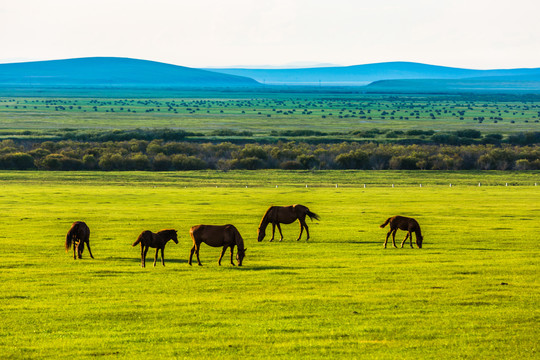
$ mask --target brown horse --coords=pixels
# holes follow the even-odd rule
[[[163,266],[165,266],[164,257],[164,248],[169,240],[173,240],[178,245],[177,235],[177,231],[173,229],[167,229],[165,230],[160,230],[158,233],[154,233],[148,230],[142,232],[137,239],[131,246],[135,246],[140,243],[141,251],[141,266],[145,268],[145,261],[147,253],[150,247],[156,248],[156,251],[154,261],[154,266],[155,268],[159,250],[161,250],[161,261]]]
[[[384,248],[386,248],[388,239],[391,233],[392,235],[392,241],[395,248],[397,247],[395,241],[395,235],[398,229],[402,230],[407,231],[407,235],[401,244],[401,249],[408,237],[410,240],[410,245],[413,249],[412,240],[412,232],[415,232],[416,236],[416,243],[418,248],[422,248],[423,237],[421,233],[420,227],[418,223],[415,219],[402,216],[395,216],[387,219],[380,227],[383,228],[390,222],[390,229],[386,236],[384,244]]]
[[[73,242],[73,256],[75,260],[78,257],[81,260],[84,249],[84,244],[86,243],[91,258],[93,259],[93,257],[89,243],[90,230],[86,223],[81,221],[77,221],[73,223],[66,236],[65,246],[66,252],[71,248]]]
[[[266,228],[270,222],[272,225],[272,237],[269,241],[274,241],[275,229],[277,225],[281,237],[279,241],[283,241],[283,235],[281,230],[280,223],[286,224],[290,224],[298,219],[300,224],[300,233],[297,239],[297,242],[301,238],[304,227],[307,234],[306,242],[310,237],[308,227],[305,220],[307,214],[312,221],[314,219],[318,220],[320,219],[318,215],[312,212],[305,206],[296,204],[295,205],[280,207],[282,206],[272,206],[267,210],[262,219],[258,229],[258,242],[260,242],[264,239]]]
[[[219,226],[217,225],[201,225],[193,226],[190,230],[190,234],[193,240],[193,246],[190,253],[189,261],[189,265],[192,265],[192,258],[194,253],[196,253],[198,265],[202,266],[199,256],[199,252],[200,246],[203,242],[212,247],[219,247],[223,246],[217,265],[221,265],[221,261],[227,248],[230,248],[231,259],[231,263],[234,267],[233,257],[234,253],[234,247],[238,246],[238,252],[236,258],[238,262],[238,266],[242,266],[242,262],[245,255],[246,249],[244,245],[243,239],[238,230],[231,224]]]

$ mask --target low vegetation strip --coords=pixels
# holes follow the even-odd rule
[[[248,170],[271,169],[299,170],[304,169],[334,169],[419,170],[540,170],[540,149],[539,145],[521,146],[470,145],[464,146],[440,145],[409,145],[362,143],[312,144],[300,142],[281,142],[274,144],[234,144],[229,142],[215,143],[199,143],[156,140],[133,140],[126,141],[91,142],[69,141],[22,142],[10,140],[0,141],[0,169],[24,170],[29,169],[52,170],[123,170],[156,171],[213,169],[224,170],[244,169]]]

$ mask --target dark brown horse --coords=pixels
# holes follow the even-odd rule
[[[66,252],[70,249],[73,243],[73,255],[74,259],[80,258],[81,260],[84,249],[85,242],[86,243],[91,258],[93,259],[93,257],[89,243],[90,230],[86,223],[81,221],[77,221],[73,223],[66,236],[65,246]]]
[[[412,232],[415,232],[416,236],[416,243],[418,248],[422,248],[423,237],[421,233],[420,227],[418,223],[415,219],[402,216],[395,216],[387,219],[380,227],[383,228],[388,224],[390,224],[390,229],[386,236],[384,244],[384,248],[386,248],[388,239],[391,233],[392,235],[392,241],[395,248],[397,247],[395,241],[395,235],[398,229],[402,230],[407,231],[407,235],[401,244],[401,249],[408,237],[410,240],[410,245],[413,249],[412,238]]]
[[[305,220],[307,214],[311,220],[315,219],[318,220],[320,219],[318,215],[312,212],[305,206],[297,204],[296,205],[286,206],[272,206],[267,210],[262,219],[258,229],[258,242],[262,241],[266,235],[265,232],[268,225],[270,222],[272,225],[272,237],[269,241],[274,241],[275,229],[277,225],[281,237],[279,241],[283,241],[283,235],[281,230],[280,223],[286,224],[290,224],[298,219],[300,224],[300,233],[297,239],[297,242],[301,238],[304,227],[307,234],[306,242],[310,237],[308,227]]]
[[[217,225],[201,225],[193,226],[190,230],[190,234],[193,240],[193,246],[190,253],[189,261],[189,265],[192,265],[192,258],[194,253],[196,253],[198,265],[202,266],[199,256],[199,252],[200,246],[203,242],[212,247],[223,247],[218,261],[218,265],[221,265],[221,261],[227,248],[230,248],[231,259],[231,263],[234,267],[233,257],[234,253],[234,247],[238,246],[238,252],[236,258],[238,262],[238,266],[242,266],[242,262],[245,255],[246,249],[244,245],[243,239],[238,230],[231,224],[219,226]]]
[[[140,243],[141,251],[141,266],[145,268],[145,261],[147,253],[150,247],[156,248],[156,251],[154,261],[154,268],[156,265],[159,250],[161,250],[161,261],[163,266],[165,266],[164,257],[164,248],[169,240],[173,240],[178,245],[177,235],[177,231],[173,229],[166,229],[158,231],[158,233],[154,233],[148,230],[142,232],[139,236],[137,240],[131,246],[135,246]]]

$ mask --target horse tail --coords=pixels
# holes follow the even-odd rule
[[[66,236],[65,247],[66,253],[71,248],[72,244],[73,241],[74,243],[74,238],[78,228],[78,224],[77,223],[73,223]]]
[[[319,214],[318,216],[317,214],[312,212],[308,209],[307,209],[306,213],[310,218],[313,222],[313,219],[318,220],[320,220]]]
[[[146,231],[143,231],[138,237],[136,241],[132,244],[132,247],[136,246],[137,244],[141,243],[145,235]]]
[[[380,225],[380,228],[383,228],[390,222],[391,218],[391,217],[387,219],[384,223]]]
[[[71,229],[67,234],[66,236],[65,247],[66,253],[71,248],[72,240],[72,238]]]

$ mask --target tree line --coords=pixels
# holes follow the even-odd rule
[[[0,169],[25,170],[29,169],[50,170],[102,170],[106,171],[121,170],[158,171],[215,169],[222,170],[245,169],[249,170],[266,169],[367,169],[384,170],[388,169],[427,170],[540,170],[540,149],[539,145],[481,144],[459,145],[437,144],[411,144],[346,142],[318,144],[294,141],[280,141],[270,144],[251,143],[235,144],[228,142],[213,143],[207,142],[202,143],[159,139],[150,140],[132,139],[123,141],[81,141],[69,140],[40,142],[17,140],[4,140],[0,142]]]
[[[313,143],[338,142],[346,140],[351,141],[361,141],[390,142],[400,144],[437,144],[458,145],[489,144],[534,145],[540,143],[540,131],[517,132],[506,136],[495,133],[484,133],[475,129],[464,129],[455,131],[439,132],[432,130],[421,130],[417,129],[405,130],[396,130],[372,128],[342,132],[327,132],[309,129],[295,130],[273,130],[263,136],[255,136],[253,132],[248,130],[217,129],[206,133],[195,132],[178,129],[131,129],[97,130],[64,128],[52,130],[2,130],[0,134],[4,136],[15,140],[22,137],[30,141],[39,142],[45,139],[54,141],[71,140],[89,142],[100,142],[137,140],[194,141],[201,141],[215,139],[240,143],[274,142],[292,140]]]

